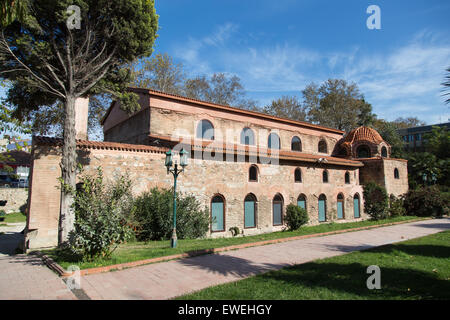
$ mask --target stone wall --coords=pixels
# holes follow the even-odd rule
[[[0,188],[0,200],[7,200],[7,203],[5,207],[0,207],[0,210],[4,210],[7,213],[19,212],[21,207],[27,205],[28,195],[28,188]]]
[[[209,208],[211,199],[216,194],[220,194],[226,199],[225,231],[208,234],[213,237],[230,236],[229,228],[236,226],[246,234],[251,234],[281,230],[283,226],[272,226],[272,200],[276,194],[281,194],[284,201],[283,214],[288,203],[295,203],[300,194],[306,195],[310,224],[318,224],[318,197],[324,193],[327,198],[327,221],[336,220],[337,194],[343,192],[345,199],[345,219],[340,221],[353,221],[353,197],[357,192],[362,200],[362,188],[358,183],[358,169],[326,165],[286,162],[282,162],[278,165],[258,163],[258,182],[248,182],[248,174],[251,163],[243,161],[191,160],[184,173],[179,176],[178,190],[184,193],[192,194]],[[35,158],[32,170],[32,186],[30,212],[28,220],[28,229],[33,231],[27,239],[29,248],[56,246],[57,240],[60,193],[57,180],[60,175],[58,148],[49,146],[35,146]],[[164,164],[165,152],[137,152],[106,149],[88,149],[80,153],[80,162],[84,164],[85,173],[94,173],[97,167],[101,166],[106,177],[111,177],[128,172],[134,184],[133,192],[137,195],[154,187],[172,188],[173,178],[171,174],[167,174]],[[244,229],[244,199],[249,192],[257,197],[257,228]],[[302,183],[294,183],[294,171],[298,166],[302,171]],[[322,183],[322,173],[325,168],[329,172],[329,183]],[[345,184],[344,176],[346,171],[350,172],[351,184]],[[366,217],[363,213],[363,200],[361,203],[361,220]]]

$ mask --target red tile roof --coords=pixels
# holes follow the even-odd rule
[[[299,121],[283,118],[272,116],[261,112],[251,111],[239,108],[223,105],[213,103],[185,97],[181,96],[148,89],[131,87],[128,89],[132,91],[144,93],[164,98],[166,98],[183,102],[194,103],[202,106],[221,110],[222,111],[237,113],[248,116],[261,118],[274,121],[281,122],[302,127],[324,131],[342,135],[346,132],[344,131],[313,124],[303,121]],[[112,109],[114,103],[112,103],[106,113],[104,117],[102,118],[101,122],[102,126]]]

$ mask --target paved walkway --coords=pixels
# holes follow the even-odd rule
[[[4,232],[0,237],[0,300],[47,299],[51,300],[62,299],[77,299],[60,278],[43,264],[41,259],[35,256],[19,255],[14,255],[16,249],[20,240],[24,238],[20,232],[24,229],[25,224],[19,224],[12,227],[1,227],[0,232]]]
[[[119,271],[83,276],[81,282],[82,289],[92,299],[168,299],[211,286],[241,279],[270,270],[276,270],[290,265],[303,263],[317,259],[340,255],[350,252],[424,236],[450,229],[450,218],[429,220],[373,229],[299,240],[215,254],[183,259],[137,267]]]

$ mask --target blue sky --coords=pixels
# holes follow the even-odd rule
[[[155,52],[167,53],[183,64],[190,75],[211,74],[215,72],[223,72],[240,77],[249,97],[258,100],[261,106],[285,94],[301,96],[301,90],[312,81],[320,84],[328,78],[340,78],[356,83],[379,117],[392,120],[400,116],[415,116],[429,124],[449,121],[450,107],[444,103],[441,84],[444,79],[446,68],[450,66],[450,1],[381,1],[341,0],[337,1],[249,0],[156,0],[156,10],[160,16],[158,38],[155,44]],[[369,5],[378,5],[381,11],[381,30],[369,30],[365,24],[370,14],[365,12]]]

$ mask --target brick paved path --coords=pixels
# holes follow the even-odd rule
[[[171,298],[218,284],[234,281],[267,271],[279,269],[290,265],[303,263],[317,259],[339,255],[354,251],[406,240],[431,234],[450,229],[450,218],[429,220],[367,230],[292,241],[281,243],[243,249],[221,253],[177,260],[137,267],[119,271],[84,276],[81,281],[82,288],[91,299],[166,299]]]
[[[1,227],[0,231],[5,233],[0,235],[0,300],[47,299],[53,300],[58,299],[76,299],[75,297],[60,278],[43,264],[41,259],[35,256],[19,255],[13,255],[16,248],[20,240],[23,236],[20,232],[24,229],[24,225],[19,225],[12,228]]]

